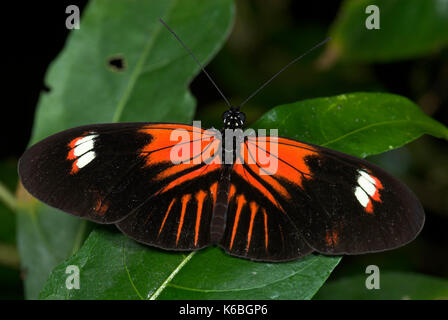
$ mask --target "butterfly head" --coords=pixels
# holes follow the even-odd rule
[[[224,128],[235,129],[244,127],[243,126],[246,118],[244,113],[240,111],[236,108],[232,107],[231,109],[224,112],[222,116],[224,125]]]

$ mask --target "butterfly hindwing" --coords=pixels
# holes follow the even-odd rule
[[[216,198],[218,180],[220,175],[220,170],[214,170],[207,173],[201,174],[204,168],[187,181],[170,190],[154,196],[151,200],[130,214],[123,220],[117,223],[117,227],[125,234],[140,242],[167,249],[178,250],[194,250],[210,245],[209,227]]]
[[[225,233],[220,245],[230,254],[255,260],[270,261],[282,261],[295,259],[307,255],[313,251],[302,238],[299,231],[291,221],[286,212],[293,210],[280,197],[273,203],[269,195],[277,196],[275,191],[255,174],[247,164],[236,164],[233,168],[229,193],[227,221]]]

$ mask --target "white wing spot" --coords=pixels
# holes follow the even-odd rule
[[[378,189],[381,189],[382,187],[381,183],[380,183],[365,170],[358,170],[358,174],[357,181],[358,185],[355,189],[355,195],[357,199],[362,206],[367,209],[368,205],[372,200],[379,201]],[[372,199],[371,201],[370,196]],[[370,209],[371,211],[371,206]]]
[[[366,172],[363,170],[358,170],[358,173],[369,181],[373,184],[375,185],[376,183],[374,179]]]
[[[98,134],[92,133],[76,141],[75,146],[72,154],[78,158],[73,165],[80,169],[90,163],[96,156],[95,152],[93,151],[94,147],[95,138],[99,135]]]
[[[76,162],[77,167],[81,169],[82,168],[92,161],[96,156],[95,152],[93,151],[89,151],[81,156]]]
[[[91,134],[89,135],[88,135],[84,137],[77,141],[76,140],[75,146],[77,146],[93,140],[95,138],[99,136],[96,134]]]
[[[372,196],[375,194],[376,190],[376,188],[374,184],[369,180],[362,175],[361,174],[358,178],[357,182],[362,189],[368,194],[371,196]]]
[[[94,142],[91,138],[90,140],[86,140],[84,143],[78,144],[75,146],[74,151],[74,155],[77,157],[81,156],[94,148]],[[83,139],[79,140],[76,142],[82,141],[82,140]]]
[[[369,202],[370,201],[368,196],[364,190],[360,187],[356,187],[355,191],[355,195],[357,199],[364,208],[366,208]]]

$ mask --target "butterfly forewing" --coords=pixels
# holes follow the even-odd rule
[[[151,136],[138,133],[137,128],[142,124],[107,124],[86,126],[70,129],[54,135],[36,144],[26,151],[19,163],[19,174],[24,187],[33,195],[49,205],[81,217],[95,221],[105,223],[115,222],[123,218],[129,210],[138,204],[133,200],[145,197],[144,185],[146,178],[137,174],[144,161],[138,154],[138,150],[151,141]]]
[[[304,189],[312,199],[311,203],[318,204],[321,209],[316,214],[309,211],[296,221],[303,221],[307,230],[305,236],[308,242],[319,252],[341,254],[354,254],[386,250],[401,246],[411,241],[417,236],[424,224],[424,212],[420,203],[413,193],[402,183],[380,168],[366,161],[328,149],[321,148],[318,156],[307,158],[306,162],[314,177],[304,182]]]
[[[189,180],[185,177],[198,166],[197,173],[204,172],[201,164],[172,163],[170,156],[171,150],[180,142],[171,138],[171,133],[175,130],[185,130],[193,142],[193,132],[201,138],[203,130],[188,125],[170,124],[128,123],[124,124],[106,124],[85,126],[67,130],[52,136],[36,144],[26,151],[19,163],[19,173],[24,187],[35,197],[52,206],[78,216],[101,223],[116,223],[148,203],[154,202],[158,195],[173,189],[184,180]],[[218,170],[220,166],[210,165],[208,171]],[[212,139],[204,139],[206,145],[213,143]],[[194,156],[193,151],[190,156]]]

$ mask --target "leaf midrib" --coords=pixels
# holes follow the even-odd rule
[[[119,121],[125,106],[130,96],[137,80],[140,75],[147,58],[162,28],[162,24],[157,24],[153,32],[145,46],[141,55],[133,71],[126,87],[122,96],[118,102],[116,111],[112,119],[112,122],[117,122]],[[178,0],[173,0],[171,4],[168,7],[166,11],[163,15],[165,17],[172,11],[173,7],[177,4]]]
[[[423,127],[428,127],[428,123],[420,121],[410,120],[392,120],[388,121],[384,121],[370,124],[366,126],[359,128],[356,129],[346,133],[334,139],[321,144],[319,145],[324,146],[326,146],[330,144],[334,143],[359,132],[375,127],[401,123],[413,123],[421,125]],[[448,132],[445,132],[446,138],[448,137]]]
[[[117,108],[112,120],[114,122],[118,122],[138,78],[144,69],[143,68],[145,62],[162,28],[162,24],[157,24],[154,31],[146,45],[132,73],[124,92],[117,105]],[[181,261],[177,267],[173,271],[150,297],[148,292],[148,300],[154,300],[158,297],[168,284],[183,267],[194,255],[197,251],[193,251]],[[143,297],[136,287],[133,281],[126,262],[126,250],[123,243],[123,265],[127,274],[132,287],[141,300],[145,299]],[[163,16],[166,18],[178,2],[177,0],[173,0],[173,1]]]
[[[225,292],[246,291],[255,290],[264,288],[293,277],[297,275],[306,278],[311,276],[300,274],[302,272],[309,268],[316,263],[317,259],[315,259],[309,263],[305,266],[295,271],[290,274],[283,277],[270,282],[265,283],[259,286],[243,288],[217,289],[201,289],[182,286],[170,283],[169,286],[174,288],[188,291],[192,291],[206,293],[221,293]]]

